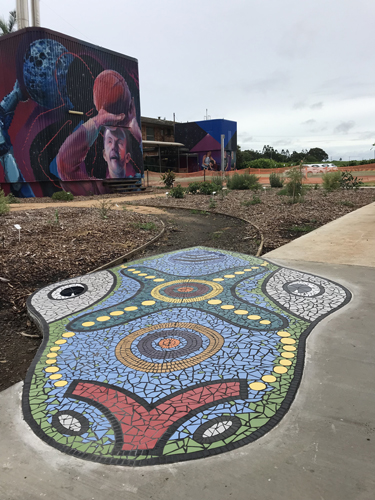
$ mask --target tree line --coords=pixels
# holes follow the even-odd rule
[[[318,163],[329,160],[328,154],[323,149],[319,148],[304,149],[300,152],[294,151],[291,154],[288,149],[279,151],[271,146],[265,145],[262,151],[256,150],[246,150],[242,151],[240,146],[237,146],[237,168],[248,168],[249,166],[253,168],[267,168],[288,165],[298,164],[302,161],[308,163]],[[255,161],[256,160],[268,160],[266,161]],[[282,165],[273,165],[276,164],[280,163]],[[251,161],[252,165],[248,165]]]

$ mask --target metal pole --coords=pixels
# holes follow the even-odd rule
[[[224,146],[225,136],[223,133],[221,136],[221,171],[224,171]]]
[[[40,26],[40,1],[38,0],[31,0],[31,8],[32,22],[32,26]]]
[[[28,27],[29,25],[29,17],[28,0],[19,0],[17,3],[18,7],[17,16],[17,21],[18,29],[22,29]]]

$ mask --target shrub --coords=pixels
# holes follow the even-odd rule
[[[269,177],[269,181],[272,188],[282,188],[284,183],[284,182],[281,176],[276,173],[272,172]]]
[[[281,163],[278,163],[270,159],[262,158],[246,162],[243,164],[247,167],[245,168],[262,169],[283,168],[285,164]]]
[[[213,190],[217,192],[222,190],[224,181],[222,176],[220,175],[214,175],[211,179],[211,183],[212,183],[215,189]]]
[[[72,201],[74,198],[75,197],[71,194],[73,193],[62,191],[58,191],[54,193],[53,193],[51,198],[56,201]]]
[[[215,190],[216,192],[216,186],[213,184],[207,181],[200,183],[199,189],[199,193],[205,195],[211,195]]]
[[[341,173],[337,171],[333,171],[335,172],[328,172],[323,174],[322,177],[323,183],[323,187],[327,192],[331,192],[340,189]]]
[[[13,193],[9,193],[6,198],[8,203],[11,204],[15,204],[20,203],[20,200],[16,197],[15,197]]]
[[[350,172],[341,172],[341,178],[339,182],[342,189],[353,189],[357,190],[363,184],[362,180],[357,177],[353,177],[352,173]]]
[[[259,196],[258,196],[254,194],[251,200],[244,201],[242,204],[244,206],[250,206],[258,204],[261,204],[262,202]]]
[[[108,219],[108,216],[113,204],[110,200],[105,199],[101,199],[98,203],[93,205],[93,208],[97,210],[100,218],[104,220],[104,219]]]
[[[198,182],[193,182],[188,185],[187,192],[188,192],[194,195],[199,191],[200,185],[202,183]]]
[[[160,177],[163,182],[165,186],[165,187],[169,189],[173,187],[175,181],[176,175],[175,177],[175,172],[168,170],[168,171],[161,175]]]
[[[9,205],[9,201],[8,203],[7,197],[5,197],[4,191],[0,189],[0,215],[4,215],[8,213],[9,213],[10,210]]]
[[[303,195],[302,174],[301,170],[297,167],[289,170],[286,174],[288,181],[285,187],[286,189],[287,195],[291,197],[291,203],[295,203],[301,200]]]
[[[177,184],[177,186],[171,189],[169,193],[170,196],[174,198],[184,198],[184,190],[180,184]]]
[[[255,175],[246,173],[241,175],[236,173],[231,177],[227,177],[227,188],[235,190],[245,190],[249,189],[253,190],[257,190],[261,188],[261,186],[259,182],[259,178]]]

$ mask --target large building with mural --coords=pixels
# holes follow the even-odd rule
[[[6,194],[10,192],[19,197],[32,197],[51,196],[54,192],[64,190],[77,195],[102,194],[110,191],[110,183],[115,180],[132,179],[133,184],[140,185],[143,177],[143,164],[138,69],[137,60],[43,28],[34,27],[23,29],[0,38],[0,183]]]

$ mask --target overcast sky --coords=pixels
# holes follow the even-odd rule
[[[374,58],[375,36],[375,3],[368,0],[106,0],[41,0],[41,21],[43,26],[137,58],[139,63],[142,116],[172,119],[175,112],[177,121],[195,121],[203,119],[207,109],[211,118],[224,118],[237,121],[239,145],[244,149],[261,149],[265,143],[279,149],[300,150],[304,148],[321,147],[334,159],[358,159],[374,157],[370,149],[375,140],[375,69]],[[4,17],[15,6],[15,0],[0,0],[0,12]]]

